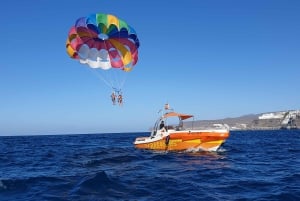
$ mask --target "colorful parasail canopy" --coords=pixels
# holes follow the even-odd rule
[[[79,61],[80,63],[85,64],[92,68],[99,68],[105,70],[113,68],[122,70],[128,73],[138,61],[138,49],[140,44],[135,30],[124,21],[111,14],[104,14],[100,13],[98,14],[93,14],[87,17],[82,17],[77,20],[74,26],[70,29],[66,43],[67,52],[70,57]]]

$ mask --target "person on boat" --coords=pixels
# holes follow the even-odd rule
[[[164,121],[161,121],[159,128],[162,132],[165,132],[166,130],[165,126]]]
[[[121,93],[119,93],[118,98],[118,102],[120,106],[123,104],[123,98]]]
[[[111,95],[111,99],[114,106],[116,103],[116,95],[114,91],[113,91]]]

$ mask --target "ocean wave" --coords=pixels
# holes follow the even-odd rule
[[[15,191],[19,192],[26,191],[32,187],[32,185],[36,185],[38,183],[41,185],[45,185],[50,184],[50,185],[54,183],[58,184],[64,181],[65,180],[59,177],[55,177],[41,176],[40,177],[22,178],[1,179],[0,180],[0,192],[15,192]]]
[[[84,166],[87,167],[91,167],[102,166],[112,164],[129,163],[137,160],[137,157],[135,156],[113,156],[115,157],[110,157],[102,159],[97,159],[89,160],[85,162],[84,161]]]
[[[90,200],[95,198],[99,200],[103,199],[114,198],[118,199],[117,198],[121,199],[122,197],[126,196],[126,186],[120,184],[116,178],[111,178],[107,175],[105,171],[101,171],[95,174],[83,177],[75,186],[71,191],[70,196],[71,197],[77,199],[87,198]]]

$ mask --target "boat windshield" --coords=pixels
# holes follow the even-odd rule
[[[162,118],[158,119],[155,123],[151,133],[151,137],[154,137],[156,134],[159,127],[160,121],[161,123],[161,119]]]

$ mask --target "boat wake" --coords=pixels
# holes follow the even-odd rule
[[[183,152],[190,153],[202,152],[206,152],[206,151],[202,149],[200,147],[198,148],[189,148]]]

